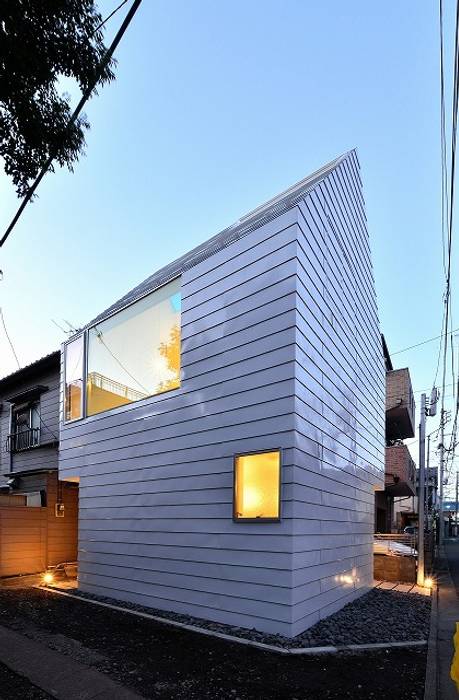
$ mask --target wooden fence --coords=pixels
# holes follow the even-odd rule
[[[6,576],[44,571],[47,565],[47,509],[40,507],[12,506],[2,506],[0,510],[0,576]]]
[[[43,572],[47,567],[61,563],[76,561],[78,544],[78,489],[71,485],[63,483],[58,486],[57,474],[49,474],[46,485],[47,497],[47,507],[25,506],[23,496],[7,496],[0,501],[0,577]],[[64,504],[64,517],[57,517],[55,505],[58,500]]]

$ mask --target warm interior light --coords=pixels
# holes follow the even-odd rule
[[[236,471],[235,488],[235,518],[240,519],[275,519],[279,517],[280,452],[276,451],[237,456],[235,466]]]
[[[43,581],[45,584],[49,584],[53,582],[53,574],[49,572],[46,572],[43,576]]]

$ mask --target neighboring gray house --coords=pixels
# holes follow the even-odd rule
[[[42,572],[48,567],[67,561],[75,561],[77,554],[77,507],[78,491],[75,485],[59,482],[58,474],[60,351],[56,351],[5,377],[0,380],[0,577],[5,576]]]
[[[61,478],[79,482],[79,585],[84,591],[231,624],[293,636],[369,589],[373,578],[374,489],[384,487],[385,372],[361,181],[356,152],[352,150],[243,218],[196,249],[157,272],[92,321],[64,346],[62,426],[59,465]]]

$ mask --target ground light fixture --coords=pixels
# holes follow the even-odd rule
[[[50,572],[45,572],[43,575],[42,580],[44,584],[48,585],[52,583],[54,579],[54,577],[52,573]]]
[[[429,577],[426,577],[424,580],[424,587],[427,588],[431,589],[433,586],[433,578]]]

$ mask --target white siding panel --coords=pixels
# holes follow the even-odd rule
[[[373,486],[382,483],[384,450],[384,369],[363,197],[356,155],[352,152],[294,206],[182,272],[182,383],[180,389],[61,427],[60,469],[63,476],[80,476],[80,516],[79,539],[80,583],[82,590],[224,622],[293,636],[369,588],[372,576]],[[281,521],[277,523],[236,523],[232,522],[233,458],[237,452],[282,449]]]

